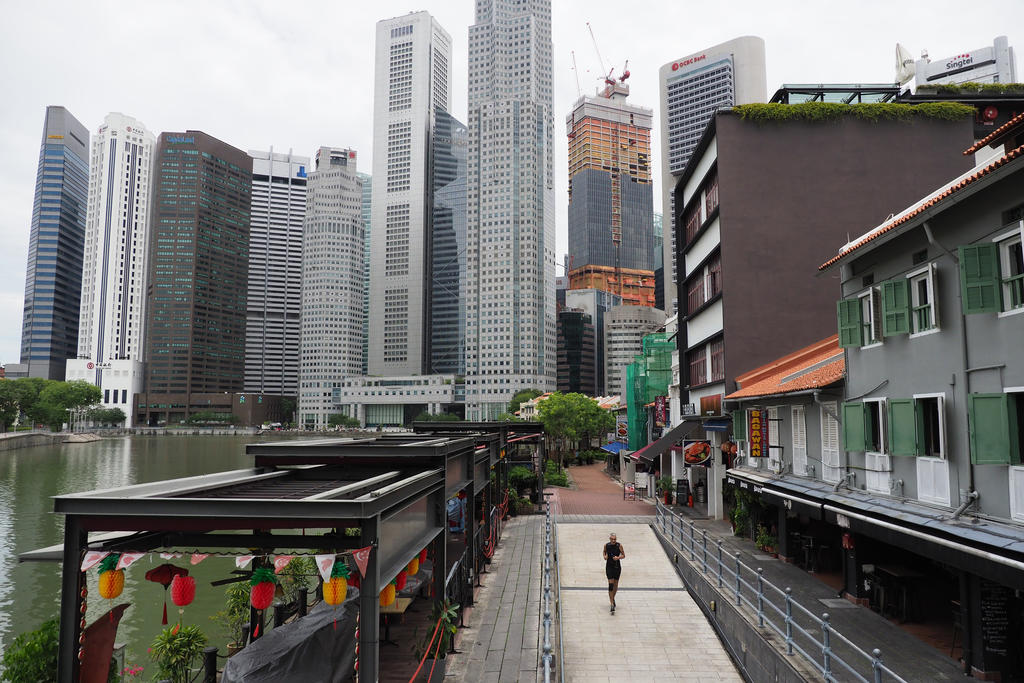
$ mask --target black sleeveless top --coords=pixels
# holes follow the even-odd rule
[[[619,560],[612,559],[612,558],[621,554],[621,545],[617,542],[607,542],[604,548],[604,551],[607,555],[606,568],[618,568],[621,566]]]

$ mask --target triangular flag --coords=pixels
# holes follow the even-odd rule
[[[235,563],[237,568],[242,569],[248,566],[250,562],[254,559],[254,555],[243,555],[235,558]]]
[[[179,553],[160,553],[159,556],[163,559],[177,559],[183,556]]]
[[[295,557],[292,555],[280,555],[274,558],[274,562],[275,574],[279,574],[291,561]]]
[[[330,576],[335,560],[335,554],[319,554],[314,557],[319,571],[325,583],[330,581]]]
[[[91,551],[86,553],[81,566],[81,571],[84,572],[96,565],[104,558],[110,554],[109,552]]]
[[[209,554],[193,553],[190,560],[192,565],[197,565],[209,556]]]
[[[365,578],[367,563],[368,565],[369,556],[373,546],[372,545],[353,551],[353,556],[361,575]]]
[[[145,555],[145,553],[122,553],[116,566],[116,569],[122,569],[126,568]]]

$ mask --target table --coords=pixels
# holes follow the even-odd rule
[[[916,583],[927,578],[926,574],[902,565],[883,565],[875,564],[875,575],[883,574],[887,582],[894,586],[897,594],[896,599],[898,607],[900,620],[904,622],[908,620],[910,596]],[[884,597],[880,612],[884,614],[885,608]]]
[[[389,615],[395,614],[401,615],[406,612],[413,601],[413,598],[405,598],[397,597],[394,602],[386,607],[381,607],[379,611],[385,627],[384,639],[380,642],[396,646],[399,644],[390,640]]]

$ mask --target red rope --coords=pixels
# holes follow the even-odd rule
[[[437,635],[442,619],[444,615],[442,614],[435,627],[435,630],[426,648],[423,656],[416,670],[410,679],[410,683],[413,683],[420,672],[429,653],[429,649],[434,644],[434,639]],[[431,671],[431,676],[433,671],[433,665]],[[443,638],[438,641],[440,643]]]
[[[430,681],[432,677],[436,663],[438,659],[438,654],[441,646],[443,642],[443,632],[438,640],[437,646],[435,649],[434,658],[427,680]],[[439,622],[440,625],[440,619]]]

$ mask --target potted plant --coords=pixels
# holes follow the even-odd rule
[[[457,625],[459,605],[445,600],[436,602],[435,601],[428,624],[436,624],[439,620],[438,634],[434,636],[434,628],[428,628],[423,637],[414,647],[414,652],[417,659],[422,659],[425,655],[427,659],[437,658],[443,660],[451,649],[452,642],[458,629]],[[435,666],[436,674],[430,679],[440,681],[444,676],[444,667],[443,662],[441,666]]]
[[[664,495],[664,504],[671,504],[672,494],[672,478],[666,474],[657,479],[657,484],[658,490]]]
[[[245,581],[229,584],[225,592],[225,608],[209,617],[225,630],[231,640],[226,644],[229,657],[241,650],[245,646],[244,637],[244,629],[250,620],[250,603],[249,586]]]
[[[198,626],[177,624],[172,627],[164,629],[154,640],[150,649],[152,658],[157,662],[157,681],[166,679],[174,683],[189,683],[192,679],[192,669],[207,643],[207,639]]]
[[[758,548],[773,555],[777,554],[775,550],[777,543],[777,538],[769,532],[769,530],[763,525],[758,525],[756,535],[755,542]]]

